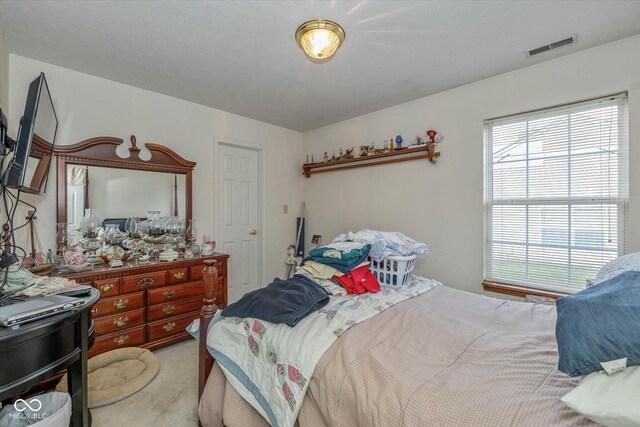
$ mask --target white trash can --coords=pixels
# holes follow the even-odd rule
[[[24,399],[19,399],[12,405],[8,405],[0,411],[0,427],[23,427],[27,426],[42,427],[68,427],[70,422],[72,411],[71,398],[68,393],[52,392]]]

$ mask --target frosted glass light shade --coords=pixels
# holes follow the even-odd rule
[[[333,56],[344,40],[345,36],[344,30],[335,22],[328,20],[319,19],[305,22],[296,30],[296,40],[307,56],[313,60],[327,60]]]

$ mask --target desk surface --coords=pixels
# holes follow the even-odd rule
[[[67,319],[78,315],[78,313],[91,308],[98,300],[100,295],[96,289],[92,289],[90,294],[86,296],[77,298],[83,299],[86,302],[76,310],[63,312],[55,315],[20,325],[16,328],[11,327],[7,328],[0,326],[0,347],[4,344],[6,340],[12,340],[24,335],[28,335],[35,332],[37,333],[43,329],[56,325],[63,322]]]
[[[80,332],[83,328],[88,335],[83,340],[90,340],[94,332],[88,313],[99,298],[99,291],[92,289],[91,294],[83,298],[86,303],[76,311],[69,311],[36,321],[24,324],[15,329],[0,327],[0,392],[0,401],[25,391],[30,387],[66,368],[81,358],[83,354],[81,350],[83,337]],[[88,325],[80,325],[84,320]]]

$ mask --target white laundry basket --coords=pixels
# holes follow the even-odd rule
[[[416,255],[412,256],[391,256],[381,260],[377,261],[369,257],[370,264],[369,267],[370,271],[374,274],[380,283],[380,284],[392,286],[402,286],[406,284],[411,280],[412,272],[415,266]]]
[[[72,413],[72,404],[70,395],[68,393],[54,392],[50,392],[23,400],[19,399],[12,405],[5,406],[0,413],[0,426],[5,427],[68,427],[69,425]]]

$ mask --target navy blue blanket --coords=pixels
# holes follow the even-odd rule
[[[264,288],[247,293],[241,299],[225,308],[220,315],[224,317],[250,317],[278,324],[284,323],[292,327],[310,314],[325,306],[329,301],[329,296],[317,287],[295,277],[287,280],[276,279]]]

